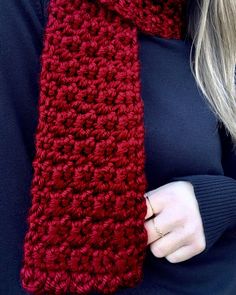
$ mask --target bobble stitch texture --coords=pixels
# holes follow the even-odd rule
[[[27,220],[29,227],[25,237],[23,264],[21,271],[22,286],[31,294],[88,294],[94,290],[106,294],[112,294],[121,287],[134,287],[142,278],[142,269],[147,242],[147,235],[144,225],[146,210],[146,203],[143,196],[147,186],[144,170],[145,157],[144,144],[143,104],[140,94],[140,84],[137,34],[138,30],[168,38],[180,38],[183,26],[181,19],[183,0],[153,1],[102,0],[98,1],[80,0],[51,0],[48,7],[48,19],[44,37],[44,44],[41,61],[39,116],[35,140],[36,152],[33,164],[34,172],[31,189],[32,203]]]

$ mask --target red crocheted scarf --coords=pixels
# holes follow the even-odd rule
[[[34,172],[31,186],[32,202],[28,217],[28,230],[25,237],[23,264],[21,271],[22,286],[31,294],[89,294],[94,291],[110,295],[120,288],[134,287],[141,281],[143,264],[147,245],[147,234],[144,226],[146,207],[144,195],[147,185],[144,169],[145,158],[144,141],[143,102],[140,93],[140,84],[137,31],[168,38],[181,39],[185,28],[183,17],[185,0],[99,0],[51,0],[48,7],[48,19],[44,36],[44,43],[41,59],[40,94],[38,110],[39,116],[35,140],[36,153],[33,163]]]

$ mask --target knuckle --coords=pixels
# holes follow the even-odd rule
[[[159,258],[164,257],[164,252],[162,248],[162,247],[154,245],[151,244],[150,247],[150,249],[154,256]]]
[[[197,252],[203,252],[201,251],[205,250],[206,246],[206,242],[205,239],[197,239],[195,243],[195,248]]]
[[[186,236],[190,239],[195,239],[197,233],[197,229],[195,225],[193,224],[189,225],[187,228],[186,226],[185,232]]]
[[[174,218],[175,222],[175,224],[180,226],[185,223],[184,220],[185,222],[185,217],[182,213],[177,211]]]
[[[177,200],[178,202],[178,196],[175,189],[169,189],[165,197],[166,197],[166,199],[168,203],[172,203],[172,204],[176,202]]]
[[[177,255],[173,254],[169,255],[165,258],[170,262],[173,263],[177,263],[178,262],[178,258]]]

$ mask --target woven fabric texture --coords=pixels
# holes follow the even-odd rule
[[[142,267],[145,257],[147,241],[147,235],[144,225],[146,210],[144,195],[147,183],[144,171],[145,156],[144,143],[143,103],[140,93],[140,68],[137,37],[138,30],[168,38],[180,39],[184,28],[182,17],[184,0],[123,1],[103,0],[98,1],[80,0],[51,0],[48,7],[48,20],[45,32],[41,63],[39,111],[39,118],[35,140],[36,152],[33,164],[34,172],[31,189],[32,203],[28,217],[28,230],[25,237],[23,264],[21,271],[22,286],[31,294],[88,294],[94,290],[108,295],[123,287],[134,287],[142,278]]]

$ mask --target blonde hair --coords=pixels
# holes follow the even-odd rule
[[[234,148],[236,148],[236,102],[235,79],[236,49],[236,0],[191,0],[196,2],[194,7],[196,7],[189,17],[188,22],[188,32],[192,39],[192,45],[190,55],[190,60],[191,70],[197,83],[208,102],[210,107],[218,119],[220,124],[224,125],[227,135],[230,135],[234,144]],[[192,61],[193,51],[194,45],[194,57]]]

